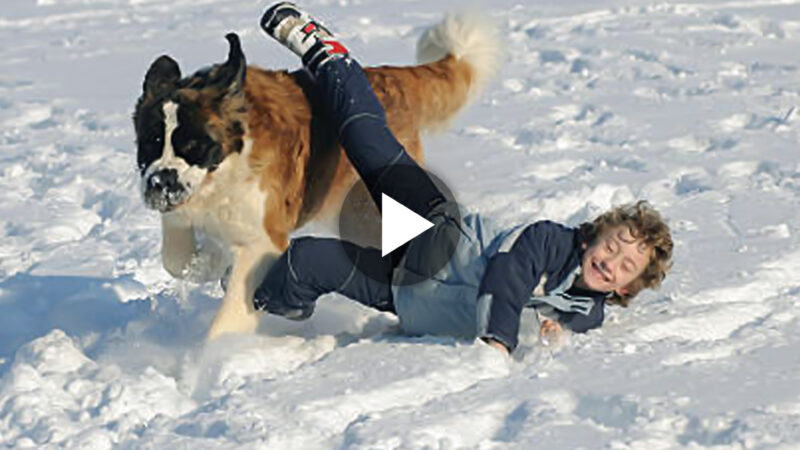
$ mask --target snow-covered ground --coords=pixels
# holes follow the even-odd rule
[[[397,334],[394,319],[329,295],[309,322],[298,324],[267,317],[258,336],[225,338],[204,347],[201,340],[221,295],[218,285],[197,286],[171,280],[159,264],[159,218],[144,208],[138,193],[131,113],[147,67],[156,56],[169,52],[187,73],[226,57],[225,32],[239,32],[249,61],[270,68],[297,67],[296,59],[256,31],[263,2],[238,0],[3,0],[0,10],[0,398],[0,442],[11,448],[256,448],[441,449],[464,448],[800,448],[800,59],[800,0],[703,1],[688,3],[637,0],[532,2],[496,0],[477,4],[501,26],[508,49],[506,64],[488,91],[445,132],[425,141],[429,165],[456,190],[462,202],[507,224],[545,218],[576,224],[617,203],[646,197],[670,218],[677,245],[675,267],[660,292],[643,294],[629,310],[609,309],[606,325],[557,349],[540,346],[530,335],[511,361],[486,346],[437,338],[410,338]],[[439,0],[308,0],[303,3],[333,26],[365,64],[410,64],[418,34],[458,2]]]

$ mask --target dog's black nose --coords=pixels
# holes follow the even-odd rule
[[[149,190],[165,192],[173,192],[179,189],[178,174],[175,169],[164,169],[150,175],[148,179],[147,184]]]

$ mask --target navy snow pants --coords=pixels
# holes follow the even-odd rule
[[[314,88],[317,99],[323,106],[328,119],[335,128],[349,160],[365,183],[379,210],[381,209],[381,193],[385,193],[421,216],[427,217],[432,208],[447,200],[428,176],[405,151],[388,127],[384,111],[361,67],[354,59],[338,58],[327,62],[318,69]],[[391,289],[392,274],[404,250],[403,246],[383,258],[380,249],[362,247],[353,243],[333,238],[302,237],[292,240],[289,247],[270,269],[255,294],[255,308],[296,320],[304,319],[312,314],[316,298],[330,292],[336,292],[378,310],[394,312]],[[352,255],[375,269],[369,277],[360,272],[353,263]],[[402,178],[392,177],[391,172],[402,166]]]

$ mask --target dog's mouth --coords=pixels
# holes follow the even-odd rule
[[[145,192],[144,199],[145,205],[150,209],[163,213],[170,212],[184,204],[188,201],[189,195],[185,190],[173,191],[148,190]]]
[[[142,179],[142,192],[145,205],[150,209],[163,213],[172,211],[186,203],[191,195],[191,186],[186,186],[180,181],[177,170],[173,169],[163,169],[146,174]]]

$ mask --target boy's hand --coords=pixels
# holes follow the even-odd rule
[[[543,344],[548,345],[551,343],[555,343],[558,341],[560,333],[562,329],[561,325],[556,321],[548,319],[544,319],[541,324],[540,329],[540,340]]]
[[[485,337],[487,338],[481,338],[485,343],[492,347],[497,349],[502,352],[505,356],[509,355],[509,352],[505,345],[501,343],[501,342],[491,338]]]

